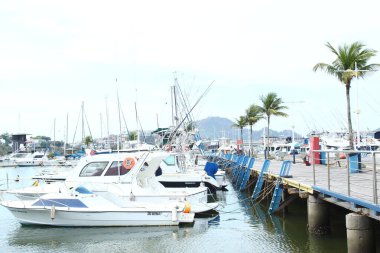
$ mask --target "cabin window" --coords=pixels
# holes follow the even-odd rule
[[[120,175],[124,175],[130,171],[131,170],[127,170],[123,165],[123,162],[121,161],[114,161],[111,165],[106,172],[104,176],[115,176],[119,175],[119,167],[120,169]]]
[[[175,164],[175,156],[169,155],[171,156],[166,157],[163,161],[169,166],[174,166]]]
[[[82,170],[79,177],[101,176],[99,175],[101,175],[108,164],[108,162],[94,162],[87,164]]]

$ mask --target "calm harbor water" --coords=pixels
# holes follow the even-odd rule
[[[21,226],[6,208],[0,206],[0,252],[140,252],[270,252],[346,252],[346,235],[344,215],[340,209],[332,209],[332,230],[330,235],[321,237],[311,236],[307,230],[307,215],[306,204],[305,200],[300,200],[290,206],[289,211],[285,216],[268,216],[266,204],[252,205],[248,199],[249,193],[239,193],[229,186],[227,192],[219,192],[212,198],[217,198],[220,203],[219,215],[211,218],[197,218],[193,226],[179,227],[148,227],[126,228],[122,227],[112,228],[63,228],[28,226]],[[39,173],[46,168],[42,167],[31,167],[29,168],[0,168],[0,188],[4,190],[7,186],[5,179],[9,178],[9,187],[19,187],[30,186],[33,182],[31,177]],[[21,180],[17,183],[13,180],[19,175]]]

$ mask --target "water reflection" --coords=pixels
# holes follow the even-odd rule
[[[123,227],[101,228],[94,227],[86,228],[63,228],[49,227],[27,226],[21,226],[12,233],[8,239],[11,245],[27,245],[32,243],[36,245],[51,244],[59,244],[86,241],[116,240],[123,240],[127,235],[129,239],[134,237],[141,239],[149,235],[149,237],[162,236],[166,234],[170,235],[178,230],[178,227],[129,227],[125,228]]]
[[[130,240],[138,240],[143,241],[149,239],[156,238],[177,238],[186,237],[206,232],[210,225],[214,226],[219,224],[219,216],[208,218],[197,218],[191,226],[187,225],[182,227],[174,226],[144,227],[111,227],[67,228],[63,228],[39,226],[20,226],[11,233],[9,234],[8,238],[9,245],[16,246],[42,246],[59,245],[77,243],[92,243],[104,241],[123,241],[127,239]]]

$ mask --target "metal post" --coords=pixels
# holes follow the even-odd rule
[[[374,152],[373,155],[373,201],[376,206],[378,204],[377,187],[377,182],[376,165],[376,156]]]
[[[315,187],[316,185],[316,181],[315,168],[314,153],[314,151],[312,151],[312,153],[313,161],[312,159],[313,165],[313,181]]]
[[[330,190],[330,164],[329,157],[329,153],[330,152],[326,151],[327,159],[327,170],[328,176],[327,174],[328,180],[328,190]]]
[[[293,160],[293,164],[297,163],[295,161],[296,152],[294,148],[292,152]]]
[[[347,166],[347,184],[348,196],[350,196],[350,166],[349,153],[346,153],[347,157],[346,156]]]

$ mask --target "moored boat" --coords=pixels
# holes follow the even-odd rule
[[[46,194],[34,200],[23,200],[3,201],[0,203],[11,212],[22,225],[39,225],[79,227],[98,226],[167,226],[178,225],[181,223],[193,223],[195,214],[186,212],[186,203],[178,201],[177,203],[169,202],[159,204],[155,203],[147,203],[139,201],[129,201],[122,204],[112,201],[112,198],[105,198],[89,191],[82,187],[80,187],[71,192]]]
[[[50,193],[61,193],[66,192],[81,185],[86,187],[93,193],[108,199],[110,197],[116,201],[116,198],[120,203],[132,199],[139,201],[150,203],[161,203],[183,201],[187,201],[191,204],[191,213],[200,213],[209,211],[215,209],[219,203],[207,203],[207,187],[189,188],[178,188],[168,189],[158,182],[154,174],[166,154],[143,152],[138,154],[117,154],[99,155],[87,158],[81,161],[71,175],[66,177],[66,181],[47,184],[42,184],[21,189],[10,190],[5,193],[14,197],[20,200],[28,200],[37,198]],[[137,164],[127,164],[127,161],[132,161]]]

